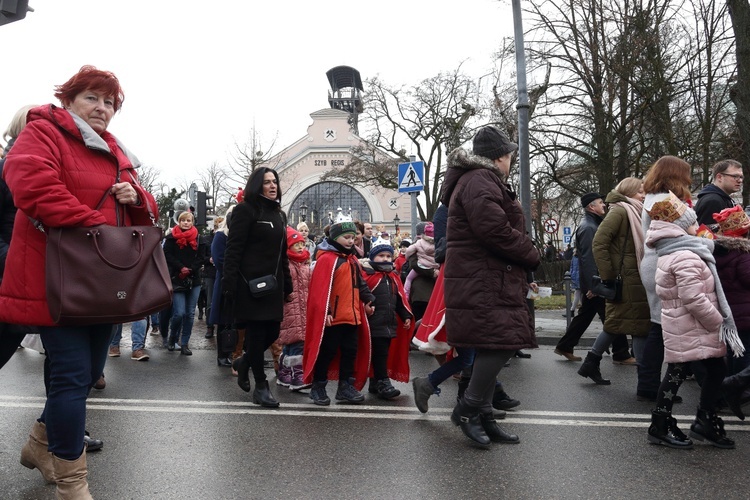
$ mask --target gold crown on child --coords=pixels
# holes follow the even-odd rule
[[[687,205],[680,200],[673,192],[669,191],[668,197],[663,200],[656,202],[652,205],[651,209],[647,211],[651,219],[669,222],[673,222],[679,219],[687,210]]]

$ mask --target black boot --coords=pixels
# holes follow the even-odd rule
[[[729,407],[732,411],[740,420],[744,420],[745,416],[742,410],[742,395],[744,390],[750,387],[750,367],[749,367],[736,374],[725,378],[723,381],[722,386],[724,397]]]
[[[260,382],[256,382],[256,386],[253,395],[253,403],[258,404],[264,407],[270,408],[274,408],[279,407],[279,402],[275,399],[270,391],[269,385],[267,380]]]
[[[389,400],[399,396],[401,393],[398,389],[394,388],[389,378],[385,378],[378,381],[377,382],[376,390],[377,394],[380,399]]]
[[[167,344],[167,348],[170,352],[175,350],[176,339],[174,335],[170,334],[168,338]]]
[[[469,438],[479,444],[485,446],[489,445],[491,441],[484,428],[480,419],[479,410],[465,404],[463,399],[458,402],[453,411],[451,416],[451,420],[456,426],[460,426],[463,433]]]
[[[509,433],[497,425],[494,414],[491,410],[490,412],[480,412],[480,421],[483,428],[490,440],[495,443],[514,444],[520,443],[520,439],[517,435]]]
[[[597,385],[609,385],[611,384],[610,380],[604,379],[601,374],[600,367],[601,356],[598,356],[592,352],[589,352],[578,371],[579,376],[591,378]]]
[[[314,381],[312,385],[311,391],[309,395],[315,405],[324,406],[329,406],[331,401],[327,394],[326,389],[327,381]]]
[[[251,388],[251,384],[249,380],[249,373],[250,367],[249,363],[244,355],[235,360],[232,364],[232,368],[238,373],[238,384],[241,389],[246,392],[250,392]]]
[[[651,424],[648,430],[648,440],[654,444],[662,444],[668,447],[678,449],[693,449],[693,443],[677,426],[677,422],[669,413],[665,413],[655,410],[652,414]]]
[[[713,411],[706,410],[699,407],[696,416],[695,420],[690,429],[690,437],[700,441],[706,440],[714,446],[725,449],[732,449],[736,447],[734,441],[726,437],[726,433],[724,429],[723,420]]]
[[[521,404],[519,400],[516,400],[510,397],[504,390],[501,385],[496,385],[495,390],[493,397],[492,403],[492,407],[498,410],[509,410],[518,406]]]
[[[217,366],[223,367],[227,367],[232,366],[232,364],[231,360],[227,357],[218,357],[217,360]]]
[[[204,338],[211,338],[213,337],[215,332],[214,327],[213,325],[208,325],[207,328],[207,330],[204,336]]]
[[[462,399],[465,392],[468,387],[470,380],[470,378],[462,376],[460,380],[459,379],[458,388],[457,401],[458,403]]]

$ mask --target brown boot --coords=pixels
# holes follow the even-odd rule
[[[40,472],[47,483],[51,484],[55,484],[55,477],[52,459],[52,454],[48,450],[48,444],[45,424],[40,422],[36,421],[31,430],[28,441],[26,442],[21,451],[20,463],[24,466],[30,469],[37,468]]]
[[[237,343],[231,357],[233,361],[237,359],[242,356],[243,352],[246,329],[237,329],[238,337]],[[237,372],[232,367],[232,376],[238,376]]]
[[[56,498],[59,500],[93,500],[89,490],[87,479],[87,472],[86,451],[85,448],[79,458],[75,460],[65,460],[53,455],[54,470],[57,483]]]
[[[270,348],[273,358],[274,369],[276,374],[278,374],[279,368],[279,359],[283,349],[281,343],[279,345],[278,340],[271,344]]]

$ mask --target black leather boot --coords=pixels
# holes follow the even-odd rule
[[[514,408],[520,405],[520,401],[512,398],[506,393],[501,385],[496,385],[495,390],[493,397],[492,403],[492,407],[498,410],[509,410]]]
[[[453,411],[451,416],[451,420],[456,426],[460,426],[463,433],[470,439],[483,446],[489,445],[491,441],[484,428],[480,419],[479,410],[465,404],[463,399],[458,402]]]
[[[457,402],[458,402],[462,399],[465,392],[468,387],[470,380],[470,378],[462,376],[458,384]]]
[[[517,444],[521,442],[517,435],[508,433],[498,425],[491,410],[489,413],[485,412],[480,413],[480,422],[485,432],[491,441],[495,443],[512,444]]]
[[[253,393],[253,402],[267,408],[274,408],[279,407],[279,402],[275,399],[270,391],[269,385],[267,380],[263,380],[265,381],[255,383],[257,384]]]
[[[706,410],[699,407],[696,416],[695,420],[690,429],[690,437],[700,441],[707,441],[714,446],[725,449],[732,449],[736,447],[734,441],[726,437],[726,433],[724,429],[723,420],[713,411]]]
[[[249,380],[249,373],[250,367],[249,363],[244,355],[234,360],[232,364],[232,368],[238,373],[238,384],[241,389],[246,392],[250,392],[251,388],[251,384]]]
[[[724,397],[729,407],[732,411],[740,420],[744,420],[745,416],[742,410],[742,395],[744,390],[750,387],[750,367],[749,367],[736,374],[725,378],[723,381],[722,386]]]
[[[589,352],[578,371],[579,376],[591,378],[597,385],[609,385],[611,384],[610,380],[604,379],[601,374],[600,367],[601,356],[598,356],[592,352]]]
[[[654,444],[662,444],[668,447],[678,449],[693,449],[693,442],[677,427],[677,423],[670,413],[665,413],[654,410],[652,414],[651,424],[648,430],[648,441]]]

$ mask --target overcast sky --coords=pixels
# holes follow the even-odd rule
[[[363,80],[375,76],[392,85],[413,83],[456,68],[462,61],[466,72],[478,77],[494,68],[493,54],[505,38],[513,35],[512,16],[508,0],[391,0],[343,2],[311,0],[274,1],[218,0],[29,0],[36,12],[28,13],[26,19],[0,27],[0,41],[3,48],[0,111],[0,133],[21,105],[55,102],[52,88],[71,77],[82,65],[91,64],[116,73],[126,94],[123,107],[108,127],[143,163],[159,169],[162,182],[175,183],[178,179],[197,180],[196,171],[214,163],[228,165],[235,143],[247,144],[254,124],[263,145],[277,138],[274,153],[303,136],[312,121],[308,114],[328,107],[326,70],[346,64],[359,70]]]

